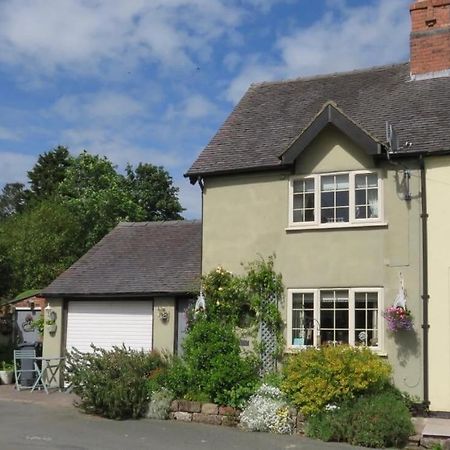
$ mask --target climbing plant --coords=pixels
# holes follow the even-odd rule
[[[262,323],[270,330],[274,337],[276,342],[273,356],[280,356],[284,348],[283,324],[279,308],[279,304],[282,300],[283,287],[281,274],[277,274],[274,269],[274,255],[266,259],[260,258],[244,266],[245,270],[244,275],[236,275],[220,266],[203,277],[203,289],[206,301],[206,314],[209,320],[229,323],[238,328],[245,327],[245,334],[254,338],[257,349],[261,350],[261,343],[257,342],[258,333]]]

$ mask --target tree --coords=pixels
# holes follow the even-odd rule
[[[79,219],[84,231],[84,241],[81,246],[88,249],[98,241],[121,221],[141,221],[145,219],[144,209],[131,198],[126,186],[124,177],[118,173],[113,165],[107,158],[82,152],[78,157],[74,158],[72,165],[68,168],[64,181],[59,185],[58,194],[62,201]]]
[[[48,198],[52,196],[56,192],[59,185],[65,178],[67,170],[73,161],[67,148],[63,146],[58,146],[50,151],[39,155],[37,162],[33,168],[28,173],[27,172],[32,193],[37,199]]]
[[[168,173],[163,167],[159,167],[146,163],[147,164],[140,163],[134,171],[132,165],[127,165],[126,170],[126,180],[130,194],[134,202],[140,205],[145,211],[145,220],[149,221],[168,220],[178,220],[182,219],[180,213],[184,210],[178,200],[178,193],[179,189],[173,185],[172,179]]]
[[[0,295],[14,295],[24,290],[45,286],[80,257],[83,251],[79,246],[82,233],[82,229],[77,217],[65,206],[52,201],[43,201],[35,206],[2,222],[0,226],[0,249],[4,249],[4,270],[9,277],[0,284]]]
[[[26,190],[24,184],[20,183],[7,183],[3,188],[0,197],[0,219],[8,217],[13,215],[21,211],[25,208],[26,203],[29,196],[29,191]]]

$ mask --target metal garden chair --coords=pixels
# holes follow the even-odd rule
[[[34,382],[35,375],[38,374],[35,358],[36,358],[36,351],[33,349],[26,349],[22,350],[14,350],[14,368],[16,389],[20,392],[20,389],[32,389]],[[30,379],[30,373],[32,381],[29,386],[22,385],[23,378]]]

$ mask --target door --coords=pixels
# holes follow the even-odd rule
[[[28,343],[33,344],[39,341],[40,337],[38,331],[32,327],[32,322],[40,317],[41,313],[41,309],[16,309],[16,341],[18,344],[23,343]]]
[[[193,299],[179,298],[177,302],[177,354],[182,357],[183,352],[183,348],[182,346],[185,338],[187,327],[187,311],[189,307],[194,301]]]
[[[83,352],[92,352],[91,344],[104,349],[110,349],[114,346],[120,346],[124,345],[132,349],[150,351],[152,347],[153,321],[153,302],[149,300],[124,300],[94,300],[70,301],[68,307],[66,349],[70,351],[75,348]]]

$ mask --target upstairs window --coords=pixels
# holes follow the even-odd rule
[[[381,190],[382,182],[377,172],[359,171],[353,172],[322,174],[292,178],[290,184],[290,226],[295,227],[313,226],[322,227],[334,227],[381,222],[382,200]]]

